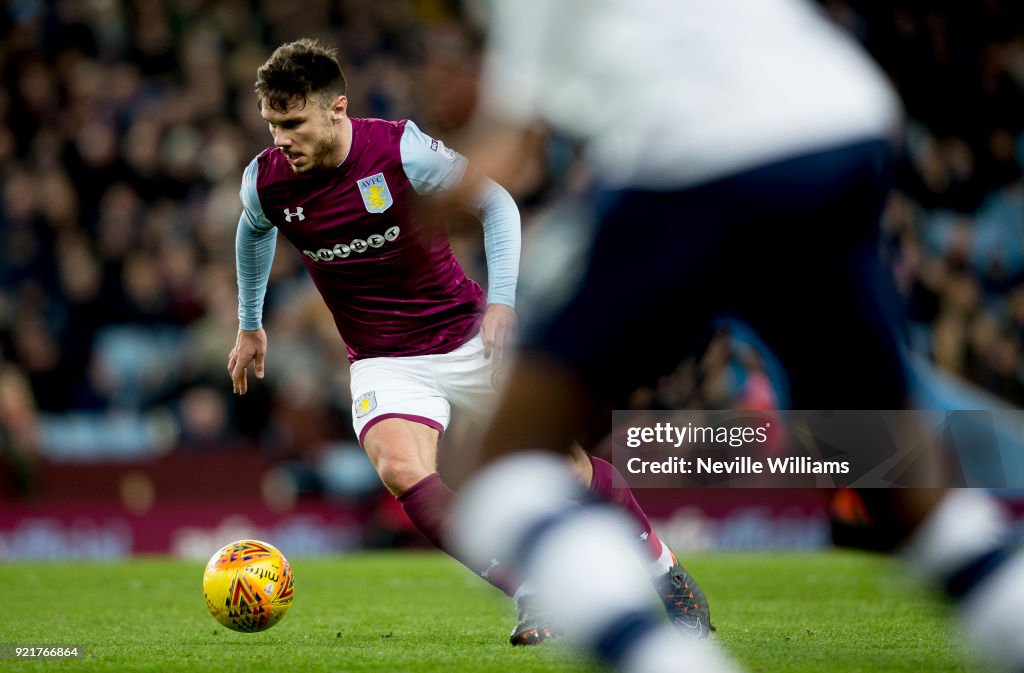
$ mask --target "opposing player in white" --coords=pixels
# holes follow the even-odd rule
[[[771,348],[789,376],[793,409],[898,409],[910,407],[900,313],[877,244],[879,216],[887,195],[893,147],[901,116],[898,98],[880,70],[854,42],[804,0],[499,0],[493,4],[479,113],[479,142],[467,153],[484,172],[502,181],[516,174],[536,145],[534,129],[539,121],[581,143],[595,184],[588,202],[597,220],[582,274],[551,314],[524,318],[523,343],[490,427],[477,448],[485,466],[464,491],[452,538],[466,555],[500,553],[521,567],[567,635],[622,671],[730,671],[733,665],[713,648],[667,628],[635,593],[642,574],[611,511],[571,503],[579,493],[561,462],[531,451],[562,453],[602,405],[670,370],[722,311],[746,321]],[[879,533],[891,549],[902,548],[915,568],[942,585],[991,654],[1011,669],[1024,670],[1024,640],[1020,636],[1024,567],[1001,548],[1005,529],[997,506],[984,493],[874,491],[867,499],[884,525]],[[667,326],[671,315],[686,316],[677,329]]]

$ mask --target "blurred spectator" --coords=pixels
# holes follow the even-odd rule
[[[0,491],[10,489],[15,493],[30,495],[35,489],[35,472],[39,454],[39,432],[35,401],[27,381],[16,367],[4,364],[0,369],[0,463],[6,463],[10,468],[9,473],[13,483],[7,484],[0,483]]]

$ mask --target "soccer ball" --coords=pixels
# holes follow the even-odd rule
[[[209,612],[218,622],[230,629],[242,632],[256,632],[268,629],[280,621],[292,603],[294,592],[294,582],[292,568],[281,552],[268,543],[256,540],[239,540],[223,547],[214,554],[206,565],[203,577],[203,590]]]

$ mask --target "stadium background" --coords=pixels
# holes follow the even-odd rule
[[[424,544],[378,482],[351,434],[345,349],[291,246],[282,241],[275,261],[264,321],[271,338],[266,377],[243,398],[232,397],[225,365],[237,329],[233,247],[241,169],[270,140],[251,95],[255,69],[278,43],[310,34],[339,45],[353,115],[411,119],[455,146],[474,97],[479,39],[456,3],[433,0],[271,2],[262,0],[7,0],[0,10],[0,558],[113,558],[159,551],[204,558],[226,541],[249,535],[265,537],[290,554],[324,554],[355,548]],[[1024,182],[1024,7],[1008,2],[835,1],[822,2],[831,17],[862,40],[896,83],[910,116],[898,179],[884,219],[885,243],[913,319],[913,349],[941,371],[1013,406],[1024,406]],[[828,544],[827,524],[816,492],[764,491],[639,492],[668,542],[681,548],[813,548]],[[769,366],[725,329],[704,354],[634,397],[637,408],[771,406],[777,402]],[[573,183],[572,154],[563,150],[523,175],[526,251],[544,206]],[[472,277],[485,278],[478,226],[452,221],[453,242]]]

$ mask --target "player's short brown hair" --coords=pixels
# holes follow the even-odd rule
[[[327,46],[314,39],[304,38],[278,47],[263,65],[258,68],[255,89],[258,104],[265,102],[272,109],[284,113],[296,98],[305,102],[318,97],[322,104],[327,104],[338,96],[345,95],[347,87],[345,78],[337,58],[337,49]]]

